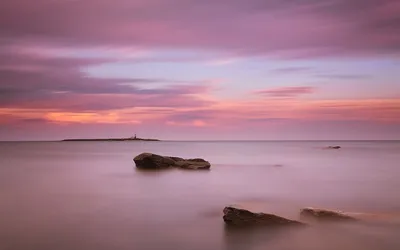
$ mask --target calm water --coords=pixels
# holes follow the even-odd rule
[[[26,142],[0,143],[0,250],[55,250],[165,249],[202,250],[235,249],[252,250],[259,249],[340,250],[400,249],[400,142]],[[373,213],[381,216],[366,224],[354,225],[317,225],[304,229],[278,229],[254,232],[226,230],[222,218],[222,208],[232,204],[258,211],[270,212],[296,219],[300,208],[310,206],[345,210],[350,212]],[[203,157],[212,163],[212,170],[199,172],[172,170],[157,172],[143,172],[135,169],[132,158],[142,152],[146,152],[185,157]],[[344,147],[340,150],[322,150],[324,146],[338,144]]]

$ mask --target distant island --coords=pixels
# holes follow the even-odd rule
[[[88,139],[65,139],[61,141],[161,141],[158,139],[150,139],[140,138],[135,135],[135,136],[127,138],[112,138]]]

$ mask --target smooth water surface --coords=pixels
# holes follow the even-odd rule
[[[400,249],[400,143],[387,141],[363,142],[196,142],[137,142],[0,142],[0,245],[2,250],[54,250],[164,249],[201,250],[236,249],[251,250],[255,249],[344,250],[393,250]],[[380,215],[381,220],[355,225],[316,225],[303,229],[272,229],[255,232],[245,231],[232,231],[225,228],[222,218],[222,209],[227,205],[236,205],[256,211],[271,212],[294,219],[298,218],[300,208],[309,206]],[[212,163],[211,171],[184,171],[174,169],[154,172],[136,170],[132,158],[141,152],[151,152],[164,155],[204,158]],[[322,147],[338,144],[344,148],[338,150],[326,150]]]

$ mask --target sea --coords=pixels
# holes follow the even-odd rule
[[[157,142],[131,141],[119,142],[105,141],[101,142],[0,142],[0,250],[129,250],[165,249],[178,250],[337,250],[400,250],[400,141],[161,141]],[[303,228],[286,228],[234,229],[226,226],[222,218],[225,206],[235,206],[255,212],[270,213],[292,219],[298,219],[301,208],[311,207],[345,211],[362,217],[362,221],[355,223],[313,223]],[[210,171],[192,171],[173,169],[158,171],[143,171],[136,169],[132,158],[143,152],[188,158],[204,158],[211,163]],[[324,148],[336,145],[342,146],[339,150]]]

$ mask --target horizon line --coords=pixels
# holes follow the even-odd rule
[[[295,141],[304,142],[309,142],[328,141],[335,142],[333,141],[340,142],[346,142],[351,141],[355,142],[360,141],[360,142],[365,141],[400,141],[400,139],[276,139],[254,140],[248,139],[238,140],[169,140],[165,140],[159,139],[159,141],[148,141],[148,142],[152,143],[163,142],[286,142],[297,142]],[[0,143],[9,142],[121,142],[119,141],[62,141],[65,139],[62,139],[58,140],[0,140]],[[123,142],[131,142],[129,141],[120,141]]]

